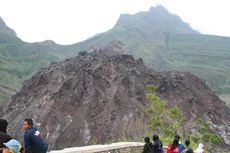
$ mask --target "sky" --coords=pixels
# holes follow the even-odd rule
[[[229,5],[230,7],[230,0],[0,0],[0,15],[9,27],[10,27],[16,31],[18,37],[27,42],[37,42],[47,40],[52,40],[60,44],[71,44],[82,41],[98,33],[104,32],[112,28],[122,13],[134,14],[141,11],[148,11],[151,6],[155,6],[158,4],[163,5],[171,13],[176,14],[181,17],[183,21],[188,22],[192,28],[204,34],[208,34],[226,36],[230,36],[230,22],[229,18],[230,12]]]

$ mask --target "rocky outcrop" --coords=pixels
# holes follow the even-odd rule
[[[7,26],[1,17],[0,18],[0,33],[2,33],[8,35],[8,36],[17,37],[16,34],[16,32]]]
[[[148,117],[144,110],[148,103],[145,97],[147,84],[155,84],[158,88],[158,95],[169,102],[169,106],[177,105],[183,109],[188,118],[197,117],[201,117],[206,119],[212,123],[214,129],[222,135],[226,143],[230,144],[230,111],[224,104],[209,88],[202,80],[188,72],[157,72],[145,66],[141,59],[135,60],[132,56],[123,54],[107,54],[107,50],[113,50],[114,45],[111,44],[103,49],[99,49],[89,53],[83,51],[77,56],[61,62],[53,63],[48,67],[42,69],[30,79],[24,82],[22,89],[16,94],[12,98],[11,102],[4,112],[4,118],[7,118],[10,124],[10,133],[18,138],[22,138],[22,133],[21,125],[23,120],[28,117],[33,118],[37,127],[42,131],[44,137],[50,145],[50,149],[61,149],[73,146],[79,146],[97,143],[104,143],[113,140],[141,140],[146,133]]]
[[[157,34],[161,34],[167,32],[167,33],[171,33],[198,34],[198,32],[192,29],[189,24],[185,22],[178,16],[174,14],[171,14],[167,9],[160,5],[159,5],[155,7],[151,7],[149,11],[145,12],[140,12],[133,15],[127,14],[121,14],[115,26],[115,28],[124,28],[131,31],[135,29],[135,33],[136,32],[142,33],[142,36],[147,35],[151,36],[153,38]]]

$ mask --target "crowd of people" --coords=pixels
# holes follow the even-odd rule
[[[197,149],[193,151],[191,147],[190,146],[190,141],[188,140],[185,141],[185,144],[182,144],[180,141],[180,136],[178,135],[176,135],[172,143],[168,145],[167,149],[167,153],[206,153],[206,152],[202,143],[199,144]],[[143,150],[143,153],[164,153],[164,150],[162,141],[160,140],[158,135],[153,135],[153,142],[151,142],[149,137],[145,137],[144,139],[145,143]]]
[[[24,139],[24,148],[19,141],[14,139],[13,137],[8,134],[7,133],[7,128],[8,124],[7,120],[3,119],[0,119],[0,153],[46,153],[48,149],[48,145],[45,143],[41,137],[40,133],[37,129],[33,127],[33,120],[31,119],[25,119],[23,123],[23,129],[25,130]]]

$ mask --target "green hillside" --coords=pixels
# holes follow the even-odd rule
[[[167,54],[169,60],[168,70],[172,65],[173,69],[188,71],[190,71],[197,75],[206,81],[209,85],[212,88],[219,94],[229,94],[230,92],[230,38],[206,35],[185,35],[182,34],[178,35],[173,35],[170,39],[169,44],[169,48]]]
[[[70,46],[63,46],[55,44],[51,41],[47,41],[39,43],[26,43],[20,40],[19,38],[13,37],[0,33],[0,102],[9,99],[9,96],[21,87],[21,83],[26,79],[30,78],[34,73],[38,72],[41,67],[46,66],[52,61],[57,61],[62,60],[68,57],[73,56],[76,54],[71,48]]]
[[[225,101],[227,106],[230,108],[230,94],[223,94],[219,97],[224,101]]]

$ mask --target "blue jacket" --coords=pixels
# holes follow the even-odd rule
[[[179,143],[178,149],[179,147],[179,153],[180,153],[185,149],[187,148],[182,144]]]
[[[26,153],[46,153],[47,151],[47,147],[48,147],[46,143],[45,144],[41,137],[40,132],[35,128],[31,128],[26,131],[24,136],[25,150]]]

